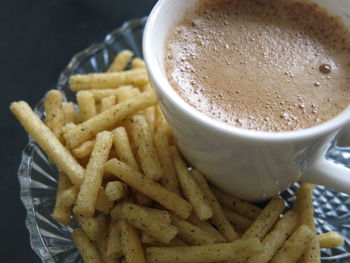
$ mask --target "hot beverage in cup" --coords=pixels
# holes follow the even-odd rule
[[[347,128],[350,124],[350,0],[185,0],[159,0],[149,17],[143,39],[143,52],[150,80],[157,93],[162,109],[180,149],[185,158],[214,184],[225,192],[247,200],[260,201],[275,195],[298,180],[326,186],[350,194],[350,170],[326,158],[326,153],[338,140],[341,136],[350,135]]]
[[[345,109],[350,102],[350,33],[340,21],[315,4],[298,1],[273,0],[269,1],[257,0],[221,0],[199,1],[172,30],[167,39],[165,61],[166,74],[171,85],[184,100],[198,111],[216,120],[241,128],[274,132],[296,130],[316,126],[333,118]]]

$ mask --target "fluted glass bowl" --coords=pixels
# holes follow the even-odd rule
[[[29,142],[23,152],[18,174],[21,188],[21,199],[27,211],[26,223],[30,236],[31,246],[43,262],[47,263],[62,262],[60,263],[83,262],[71,238],[71,232],[75,226],[73,221],[67,228],[53,220],[51,216],[55,201],[57,182],[57,168],[49,162],[46,156],[33,140],[29,136]],[[126,22],[118,29],[107,35],[102,43],[95,44],[74,56],[60,76],[56,87],[65,93],[65,98],[69,101],[75,101],[75,97],[68,85],[69,76],[79,73],[79,74],[105,71],[117,52],[123,49],[130,49],[138,56],[142,57],[142,38],[146,17]],[[322,262],[342,263],[350,262],[350,196],[345,194],[336,192],[318,185],[315,190],[314,200],[317,229],[319,233],[330,231],[337,231],[346,237],[346,244],[339,248],[322,250]],[[350,150],[337,148],[328,153],[328,157],[349,167],[350,167]],[[295,184],[282,194],[289,207],[294,200],[294,193],[298,185]],[[43,99],[35,108],[36,113],[43,117]]]

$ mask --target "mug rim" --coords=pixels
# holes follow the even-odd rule
[[[188,116],[196,122],[208,128],[213,131],[218,131],[228,136],[235,136],[253,140],[282,141],[289,141],[321,136],[342,128],[350,122],[350,104],[340,113],[331,119],[318,125],[298,130],[277,132],[273,131],[263,131],[246,129],[232,126],[211,118],[188,104],[172,87],[162,70],[160,65],[158,62],[156,53],[154,48],[153,41],[166,41],[166,38],[162,39],[154,35],[157,31],[155,29],[158,23],[158,17],[169,0],[159,0],[152,10],[146,22],[143,38],[143,53],[146,66],[150,79],[158,95],[164,97],[174,105],[183,114]],[[177,21],[173,21],[175,26]]]

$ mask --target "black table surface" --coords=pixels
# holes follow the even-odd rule
[[[123,22],[133,18],[139,18],[149,14],[157,0],[30,0],[6,0],[1,2],[0,15],[0,59],[0,136],[1,144],[0,148],[2,168],[0,190],[0,262],[41,262],[30,246],[29,235],[24,223],[26,214],[20,199],[17,171],[21,158],[21,152],[27,142],[27,136],[19,124],[11,114],[8,107],[11,102],[17,100],[24,100],[33,106],[41,99],[47,90],[54,87],[59,74],[73,55],[93,43],[100,42],[107,33],[120,26]]]

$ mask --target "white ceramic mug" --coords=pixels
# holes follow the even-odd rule
[[[350,194],[350,169],[334,163],[325,159],[325,152],[337,142],[340,133],[344,133],[346,127],[350,122],[350,106],[344,111],[329,121],[317,126],[301,130],[284,132],[265,132],[243,129],[230,126],[210,118],[199,112],[186,103],[171,87],[165,74],[164,59],[166,38],[173,27],[198,0],[160,0],[151,12],[145,29],[143,41],[143,53],[151,82],[157,92],[163,112],[173,131],[181,151],[191,164],[205,174],[209,180],[226,192],[246,200],[259,201],[266,199],[285,189],[292,183],[299,180],[320,184]],[[350,0],[314,0],[332,14],[339,15],[350,29]]]

